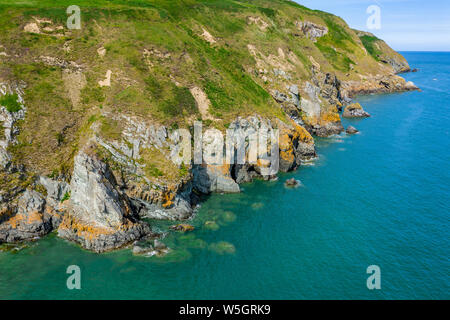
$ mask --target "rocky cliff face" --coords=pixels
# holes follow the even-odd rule
[[[342,132],[341,116],[364,116],[364,109],[349,105],[357,94],[398,92],[418,89],[396,74],[410,70],[407,61],[374,35],[350,29],[342,19],[323,12],[310,10],[289,1],[257,0],[246,6],[227,0],[219,8],[208,2],[162,2],[153,7],[129,5],[129,15],[116,8],[91,7],[82,9],[93,17],[80,31],[66,30],[61,22],[65,19],[65,7],[61,4],[31,12],[13,0],[10,9],[16,13],[9,16],[0,10],[0,18],[13,28],[0,27],[0,193],[0,243],[35,239],[53,231],[63,238],[97,252],[120,248],[143,238],[157,237],[143,219],[187,220],[191,217],[202,195],[213,192],[226,193],[240,192],[239,184],[257,179],[276,179],[276,174],[269,171],[271,154],[279,153],[279,172],[295,171],[304,162],[316,157],[314,136],[325,137]],[[205,136],[202,142],[204,153],[198,162],[182,163],[180,155],[184,152],[182,142],[195,136],[194,123],[203,120],[203,131],[215,130],[232,140],[245,136],[243,145],[231,147],[233,161],[216,163],[206,160],[220,154],[227,155],[227,144],[218,136]],[[265,140],[278,133],[278,145],[270,144],[253,154],[253,137],[262,132]],[[115,15],[115,28],[106,17],[104,10],[112,10]],[[184,129],[190,138],[183,138],[178,129]],[[236,161],[239,154],[244,161]]]
[[[85,248],[98,252],[119,248],[150,233],[149,225],[139,222],[131,207],[128,197],[118,189],[116,180],[109,166],[96,157],[94,145],[90,145],[75,157],[74,169],[70,186],[71,195],[67,205],[66,212],[58,229],[58,235],[63,238],[80,243]]]

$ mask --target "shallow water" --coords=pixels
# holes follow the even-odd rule
[[[99,255],[87,252],[52,235],[16,252],[0,252],[0,298],[45,299],[255,299],[383,299],[450,298],[449,264],[450,186],[450,138],[450,53],[409,53],[404,54],[412,66],[421,70],[417,73],[404,74],[405,78],[414,81],[424,91],[399,94],[366,96],[357,99],[373,117],[361,120],[344,120],[345,125],[351,124],[361,131],[358,135],[318,139],[317,144],[320,158],[311,165],[305,166],[294,173],[282,174],[277,182],[258,182],[243,185],[244,192],[236,195],[212,195],[201,207],[193,223],[197,228],[192,234],[170,234],[164,241],[174,250],[165,258],[151,258],[133,257],[129,250]],[[81,290],[70,291],[66,287],[66,268],[73,264],[81,266]],[[366,286],[366,267],[377,264],[381,269],[381,290],[368,290]],[[287,190],[282,183],[291,177],[301,180],[302,187]]]

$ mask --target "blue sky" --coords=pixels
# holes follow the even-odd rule
[[[377,36],[385,41],[396,50],[405,51],[450,51],[450,0],[332,0],[294,0],[297,2],[311,9],[317,9],[329,12],[341,17],[353,28],[372,32]],[[368,30],[366,22],[370,15],[365,12],[370,5],[376,5],[380,7],[381,11],[381,29],[377,30]]]

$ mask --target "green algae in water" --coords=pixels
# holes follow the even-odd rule
[[[229,242],[221,241],[216,243],[211,243],[208,248],[209,250],[217,253],[221,255],[228,254],[234,254],[236,251],[235,246]]]
[[[256,202],[251,205],[252,209],[256,211],[262,209],[264,206],[265,205],[261,202]]]
[[[19,252],[30,247],[33,243],[31,242],[22,242],[20,243],[14,244],[8,243],[0,244],[0,252],[6,252],[14,254]]]
[[[202,249],[206,248],[207,244],[203,239],[197,238],[196,238],[195,234],[190,233],[192,234],[184,235],[177,237],[177,247],[179,246],[189,248],[198,249]]]
[[[204,225],[204,227],[205,229],[215,231],[219,229],[221,227],[214,221],[206,221]]]
[[[233,212],[229,211],[224,211],[226,212],[222,212],[219,217],[219,221],[224,224],[228,224],[235,221],[236,220],[236,216]]]

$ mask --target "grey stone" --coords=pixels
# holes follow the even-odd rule
[[[348,126],[346,130],[346,133],[349,134],[354,134],[359,132],[356,128],[352,126]]]

